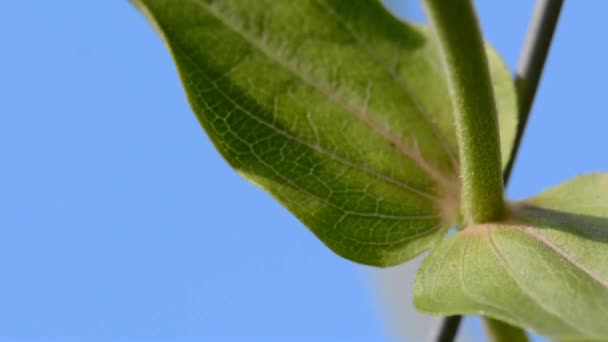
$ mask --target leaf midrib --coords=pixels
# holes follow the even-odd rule
[[[461,256],[459,260],[459,271],[458,273],[462,289],[465,295],[474,301],[484,306],[489,307],[501,312],[505,312],[509,315],[514,316],[510,309],[499,305],[494,305],[490,303],[486,300],[480,300],[480,296],[476,296],[471,292],[469,290],[465,280],[465,259],[467,255],[470,244],[472,239],[468,238],[465,242]]]
[[[439,135],[439,129],[432,121],[429,117],[429,112],[411,90],[407,80],[400,75],[394,70],[385,64],[387,59],[383,54],[371,48],[365,40],[361,39],[361,35],[357,33],[353,27],[347,22],[332,8],[328,5],[326,0],[316,0],[314,1],[328,11],[328,13],[338,20],[339,24],[343,26],[346,30],[362,49],[368,58],[388,74],[390,75],[394,82],[398,84],[405,95],[411,102],[422,118],[430,128],[433,135],[451,161],[454,170],[458,170],[459,164],[458,159],[453,150],[446,144],[444,139]]]
[[[396,215],[386,214],[379,212],[366,212],[350,210],[347,210],[332,202],[325,198],[324,198],[305,189],[280,173],[276,172],[273,167],[269,165],[256,154],[252,153],[262,165],[264,165],[275,174],[275,176],[281,179],[297,190],[302,192],[311,197],[316,199],[333,208],[342,212],[347,215],[366,217],[375,217],[383,219],[401,220],[424,219],[436,219],[440,217],[439,215]],[[210,83],[229,101],[238,108],[252,117],[256,118],[256,116],[251,114],[235,102],[216,85],[214,81],[210,80],[206,74],[202,73],[203,77],[207,78]],[[243,140],[236,134],[235,137],[245,143],[248,141]],[[208,110],[213,111],[213,109],[207,106]],[[273,126],[274,129],[279,132],[277,128]],[[293,138],[295,141],[295,137],[289,136]]]
[[[411,160],[443,189],[451,189],[453,186],[453,182],[442,174],[422,156],[419,150],[406,143],[397,135],[389,129],[383,126],[372,118],[365,112],[360,111],[347,101],[340,97],[337,91],[330,86],[324,85],[314,80],[303,72],[295,65],[285,60],[275,52],[261,40],[242,29],[219,11],[213,7],[198,0],[188,0],[192,3],[213,16],[226,27],[238,35],[249,44],[275,62],[280,65],[302,81],[318,91],[335,104],[341,107],[367,126],[374,132],[378,134],[393,144],[401,154]]]
[[[548,314],[556,318],[560,321],[566,326],[571,328],[573,332],[574,331],[579,332],[582,336],[586,336],[585,332],[581,330],[567,321],[563,318],[557,313],[552,311],[547,308],[543,301],[539,300],[533,296],[529,294],[529,291],[526,291],[520,282],[519,279],[507,259],[504,255],[500,250],[495,242],[494,237],[494,227],[489,227],[486,235],[492,250],[499,262],[505,270],[509,276],[513,279],[515,283],[519,288],[522,294],[529,298],[530,300],[534,302]],[[572,338],[578,337],[577,335]]]
[[[535,240],[539,242],[545,246],[559,257],[565,260],[573,266],[581,271],[590,277],[594,281],[603,287],[608,289],[608,281],[601,278],[601,277],[575,258],[545,236],[539,232],[537,228],[530,226],[525,226],[523,227],[517,227],[521,232],[529,236]]]
[[[352,168],[376,177],[396,186],[402,190],[418,195],[434,202],[439,202],[441,198],[433,194],[424,191],[395,178],[374,170],[367,165],[361,166],[345,158],[334,152],[327,151],[319,144],[312,144],[295,136],[289,132],[281,129],[272,123],[266,121],[255,115],[235,101],[218,86],[216,82],[212,79],[195,63],[191,60],[191,65],[197,69],[199,74],[206,79],[208,83],[212,85],[218,92],[222,96],[234,106],[254,120],[263,125],[270,128],[277,133],[297,143],[307,147],[317,152],[326,155],[331,160],[342,164],[347,167]],[[206,104],[207,110],[215,112],[211,107]],[[183,58],[190,59],[186,53]],[[179,46],[173,47],[180,50]],[[246,141],[242,140],[243,143],[249,143]],[[240,141],[240,137],[235,135]],[[281,175],[280,178],[285,179]]]
[[[276,172],[271,165],[267,165],[265,161],[261,160],[256,153],[252,154],[257,158],[260,163],[265,166],[274,173],[276,177],[283,180],[291,187],[343,213],[342,218],[348,216],[376,217],[382,219],[387,219],[409,221],[413,219],[424,220],[440,219],[442,215],[406,216],[402,216],[383,214],[378,212],[370,213],[350,210],[346,210],[342,207],[326,199],[308,191],[281,174]],[[377,242],[363,241],[351,236],[340,230],[337,231],[343,238],[352,242],[368,246],[392,246],[424,236],[429,235],[441,228],[441,225],[434,225],[421,231],[421,232],[414,235],[410,235],[398,240],[383,242]],[[297,138],[292,136],[286,132],[281,133],[282,131],[257,117],[238,104],[219,87],[217,85],[195,62],[191,64],[197,68],[200,75],[206,79],[217,91],[237,108],[256,120],[261,123],[267,125],[277,132],[297,141]],[[213,112],[213,109],[204,103],[208,110]],[[243,140],[236,134],[235,137],[245,143],[248,143]],[[188,55],[183,55],[188,59]],[[175,48],[180,48],[176,45]],[[338,224],[336,223],[333,228]]]

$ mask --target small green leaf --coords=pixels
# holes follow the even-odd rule
[[[201,0],[135,0],[135,4],[145,13],[163,37],[175,60],[192,108],[221,155],[244,177],[268,191],[293,213],[336,253],[360,263],[385,266],[403,262],[430,248],[456,221],[459,205],[459,171],[451,105],[437,49],[426,30],[403,23],[392,17],[378,1],[324,0],[300,0],[296,1],[252,0],[215,1]],[[516,123],[516,100],[510,74],[494,51],[488,50],[499,110],[504,164],[510,154]]]
[[[427,257],[418,274],[415,284],[415,303],[419,309],[436,314],[455,314],[476,313],[499,319],[515,325],[529,327],[544,335],[564,340],[577,339],[608,340],[608,173],[583,175],[528,200],[514,204],[510,221],[506,223],[470,226],[443,242]]]

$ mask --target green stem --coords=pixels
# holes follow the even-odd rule
[[[561,11],[564,0],[537,0],[533,15],[527,32],[524,47],[521,53],[515,77],[515,82],[518,94],[519,108],[519,117],[516,137],[510,160],[503,173],[504,182],[506,186],[510,178],[511,173],[529,116],[539,82]],[[453,341],[461,321],[462,316],[449,316],[442,319],[437,331],[437,337],[433,341],[449,342]],[[448,336],[446,339],[440,338]]]
[[[454,110],[461,168],[462,188],[461,199],[463,213],[468,224],[489,222],[503,218],[505,211],[504,189],[503,185],[496,105],[484,46],[478,22],[471,0],[424,0],[425,6],[432,26],[439,43],[443,61],[446,68],[449,87]]]
[[[493,342],[527,342],[528,338],[524,330],[513,326],[501,321],[486,317],[484,320],[487,332],[489,336],[489,340]]]

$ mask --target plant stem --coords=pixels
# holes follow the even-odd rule
[[[516,89],[518,96],[519,114],[517,132],[511,156],[504,172],[504,176],[507,181],[510,177],[523,135],[524,134],[528,119],[545,63],[560,14],[563,3],[563,0],[537,0],[516,71],[515,80]]]
[[[489,341],[496,342],[527,342],[528,338],[524,330],[520,328],[513,326],[501,321],[489,318],[485,318],[485,323],[486,329],[489,337]]]
[[[425,6],[433,29],[438,40],[443,62],[445,66],[455,119],[461,169],[462,188],[461,195],[462,210],[467,224],[490,222],[501,219],[505,212],[505,204],[500,151],[497,112],[484,44],[475,12],[471,0],[424,0]]]
[[[548,53],[558,21],[564,0],[537,0],[532,18],[527,32],[525,41],[517,68],[515,79],[516,90],[518,94],[519,108],[519,117],[517,131],[512,153],[503,175],[506,187],[509,181],[511,173],[527,123]],[[444,342],[453,341],[458,329],[462,316],[449,316],[443,318],[438,327],[436,337],[431,341]],[[449,335],[449,340],[443,337]]]
[[[462,315],[456,315],[454,316],[449,316],[443,317],[437,329],[433,330],[433,335],[429,337],[429,341],[440,342],[453,342],[456,336],[462,319]]]

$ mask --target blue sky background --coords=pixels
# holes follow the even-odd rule
[[[337,258],[270,196],[241,179],[224,162],[203,133],[188,106],[168,52],[141,15],[126,1],[5,1],[0,12],[0,266],[0,340],[79,341],[385,341],[390,339],[385,310],[378,300],[377,271]],[[602,40],[607,28],[608,1],[567,2],[508,193],[514,198],[525,197],[584,172],[608,170],[606,92],[608,49]],[[533,1],[476,1],[485,33],[513,70],[516,64]],[[391,0],[401,14],[414,0]],[[478,327],[474,320],[466,325],[477,336]],[[420,10],[414,8],[410,14],[420,19]]]

